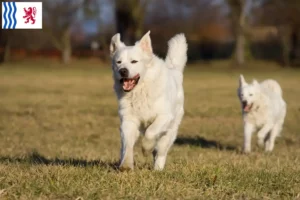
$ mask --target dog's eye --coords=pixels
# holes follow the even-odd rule
[[[249,96],[253,96],[253,94],[249,94]]]
[[[133,60],[132,59],[131,63],[134,64],[138,62],[139,61]]]
[[[117,61],[117,64],[121,64],[123,62],[121,61]]]

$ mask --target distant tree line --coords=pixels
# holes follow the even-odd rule
[[[105,51],[111,35],[117,32],[121,33],[123,41],[127,44],[132,44],[137,40],[150,28],[155,50],[159,54],[164,55],[167,47],[166,42],[169,37],[178,32],[184,32],[187,36],[190,46],[189,52],[191,60],[196,59],[215,59],[232,58],[238,66],[242,66],[250,59],[271,57],[276,58],[286,67],[295,64],[300,58],[300,0],[226,0],[222,1],[204,0],[71,0],[43,0],[43,30],[0,30],[0,62],[6,62],[11,60],[11,48],[22,48],[38,50],[45,48],[56,49],[60,54],[62,63],[69,63],[77,42],[71,38],[79,35],[78,26],[83,20],[90,19],[97,21],[97,27],[98,33],[92,37],[99,42]],[[104,8],[112,8],[110,12],[114,18],[113,24],[102,23],[107,19],[100,17]]]

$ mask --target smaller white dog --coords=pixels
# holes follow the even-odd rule
[[[270,152],[273,150],[276,137],[280,135],[286,114],[286,104],[282,96],[282,91],[280,85],[274,80],[269,79],[259,83],[255,80],[250,84],[247,83],[241,74],[239,80],[238,96],[240,100],[242,107],[243,118],[244,124],[244,153],[248,153],[251,152],[251,140],[252,134],[255,130],[259,129],[258,134],[258,146],[264,146],[266,152]]]

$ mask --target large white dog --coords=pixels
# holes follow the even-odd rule
[[[255,80],[250,84],[247,83],[242,75],[240,75],[239,82],[238,95],[241,102],[244,124],[244,152],[247,153],[251,152],[251,137],[253,132],[257,129],[259,129],[258,134],[258,144],[265,147],[265,151],[270,152],[273,150],[276,137],[280,135],[286,114],[286,104],[282,96],[282,91],[280,85],[274,80],[269,79],[259,83]]]
[[[187,59],[187,43],[184,34],[179,34],[172,38],[168,43],[169,47],[166,59],[162,60],[153,54],[149,30],[134,46],[126,46],[120,39],[120,34],[114,35],[111,40],[110,49],[112,60],[112,65],[114,82],[114,87],[119,103],[119,114],[121,122],[120,132],[122,141],[120,166],[120,170],[133,169],[134,165],[134,155],[133,151],[135,143],[141,132],[144,136],[142,142],[143,153],[152,152],[154,157],[154,170],[161,170],[164,168],[168,151],[176,139],[178,128],[184,114],[183,72]]]

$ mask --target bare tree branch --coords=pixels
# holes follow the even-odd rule
[[[44,1],[44,24],[45,30],[49,35],[53,45],[62,52],[62,57],[65,62],[69,62],[71,54],[71,29],[72,25],[76,22],[79,10],[83,7],[83,3],[87,0],[75,0],[71,1],[67,0],[53,0],[51,1]]]

